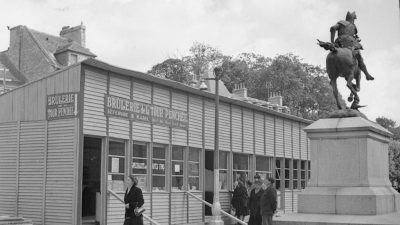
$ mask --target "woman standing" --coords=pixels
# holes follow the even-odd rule
[[[233,196],[231,202],[232,206],[236,211],[236,217],[240,219],[241,220],[243,220],[245,218],[243,217],[247,215],[247,204],[248,196],[246,188],[243,181],[239,180],[238,181],[238,186],[234,189]]]
[[[261,225],[262,223],[262,219],[260,207],[260,200],[264,192],[262,188],[261,187],[262,183],[260,180],[256,180],[254,183],[254,187],[251,191],[250,195],[249,202],[248,206],[250,211],[250,216],[249,220],[248,225]]]
[[[130,174],[127,180],[127,187],[124,198],[125,208],[125,218],[124,225],[143,225],[143,217],[142,215],[138,216],[135,215],[134,211],[136,207],[141,207],[144,203],[143,195],[141,189],[137,187],[138,182],[137,178]]]

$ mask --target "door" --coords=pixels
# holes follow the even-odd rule
[[[205,197],[205,201],[209,202],[211,205],[213,202],[213,197],[214,191],[213,193],[214,185],[214,152],[209,150],[205,150],[205,157],[204,164],[205,168],[204,169],[204,181]],[[207,206],[205,206],[205,215],[212,215],[211,207]]]
[[[100,204],[100,194],[101,172],[101,156],[102,140],[101,138],[85,137],[84,140],[83,156],[82,185],[82,224],[98,224],[99,222],[100,215],[96,215],[96,211],[100,212],[99,208]]]

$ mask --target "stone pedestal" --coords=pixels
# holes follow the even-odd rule
[[[391,186],[389,179],[388,156],[388,144],[390,140],[391,133],[377,124],[360,117],[351,117],[347,118],[338,118],[320,119],[304,129],[310,141],[311,178],[306,189],[301,192],[298,197],[298,216],[311,219],[313,215],[331,215],[338,218],[345,215],[362,216],[393,215],[398,215],[400,220],[400,196]],[[284,216],[279,220],[284,221]],[[303,215],[310,215],[309,217]]]

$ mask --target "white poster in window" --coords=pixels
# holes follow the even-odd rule
[[[174,171],[175,173],[179,173],[180,171],[180,165],[179,164],[175,164]]]
[[[112,158],[111,167],[112,165],[111,172],[116,173],[120,172],[119,171],[119,158]]]

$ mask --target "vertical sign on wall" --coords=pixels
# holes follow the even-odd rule
[[[55,120],[60,119],[73,118],[78,116],[78,110],[77,106],[78,102],[78,93],[76,92],[73,92],[69,93],[64,93],[58,94],[48,95],[46,101],[47,99],[46,112],[46,116],[47,120]]]

